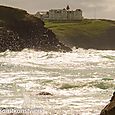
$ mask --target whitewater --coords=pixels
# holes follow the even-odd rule
[[[39,108],[41,112],[40,115],[45,115],[49,114],[54,115],[54,114],[58,115],[99,115],[99,114],[106,104],[108,104],[111,97],[115,89],[115,50],[95,50],[91,49],[87,50],[81,49],[77,49],[73,48],[73,51],[65,53],[61,52],[51,52],[37,51],[26,49],[20,52],[15,52],[7,50],[8,51],[0,53],[0,106],[5,108],[9,107],[22,108],[28,108],[32,109],[35,108]],[[40,92],[47,92],[52,95],[39,95]],[[36,115],[39,113],[35,114]]]

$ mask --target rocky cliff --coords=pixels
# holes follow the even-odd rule
[[[0,6],[0,52],[2,52],[8,49],[12,51],[19,51],[25,49],[23,48],[28,48],[37,50],[50,51],[70,51],[72,50],[68,47],[67,47],[61,43],[59,41],[56,37],[54,33],[50,30],[44,27],[44,22],[37,18],[32,15],[28,14],[26,11],[14,8],[4,6]]]
[[[114,92],[109,104],[105,106],[106,107],[102,110],[100,115],[115,115],[115,92]]]

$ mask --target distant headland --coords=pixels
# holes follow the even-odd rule
[[[25,48],[47,51],[71,51],[71,48],[68,47],[84,48],[87,49],[109,50],[115,50],[115,21],[102,19],[84,19],[81,13],[81,20],[73,20],[68,17],[69,21],[67,20],[59,21],[61,20],[54,20],[52,21],[48,20],[44,20],[44,21],[39,18],[38,18],[33,15],[28,14],[27,11],[15,8],[8,7],[0,5],[0,52],[2,52],[8,49],[14,51],[19,51],[24,49]],[[70,14],[69,6],[65,9],[59,10],[59,15],[60,15],[62,11],[69,12]],[[52,12],[56,11],[57,12],[56,16],[58,14],[58,10],[54,10],[50,12]],[[78,12],[82,12],[79,8]],[[76,11],[75,11],[71,12],[74,14]],[[61,16],[59,19],[63,19]]]
[[[107,50],[115,50],[115,21],[102,19],[82,19],[84,20],[76,21],[68,21],[70,22],[62,21],[45,21],[45,26],[50,29],[55,33],[57,38],[63,43],[70,47],[82,48],[89,49]]]

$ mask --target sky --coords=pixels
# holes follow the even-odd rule
[[[74,10],[80,8],[78,9],[82,9],[84,18],[95,18],[100,19],[98,18],[107,19],[111,19],[115,20],[115,14],[114,16],[115,8],[115,0],[0,0],[0,5],[5,5],[14,7],[24,9],[28,11],[29,13],[34,14],[38,11],[45,11],[51,9],[62,9],[66,7],[68,5],[70,5],[71,10]]]

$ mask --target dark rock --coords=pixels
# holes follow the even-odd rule
[[[37,95],[48,95],[52,96],[52,94],[48,92],[41,92]]]
[[[114,92],[109,104],[102,110],[100,115],[115,115],[115,92]]]
[[[37,18],[32,15],[28,14],[26,11],[14,8],[4,6],[0,6],[0,52],[6,51],[8,49],[12,51],[20,51],[24,49],[25,48],[33,49],[37,50],[50,51],[70,51],[72,50],[68,47],[67,47],[61,43],[59,41],[56,37],[54,33],[50,30],[44,27],[44,22]]]

